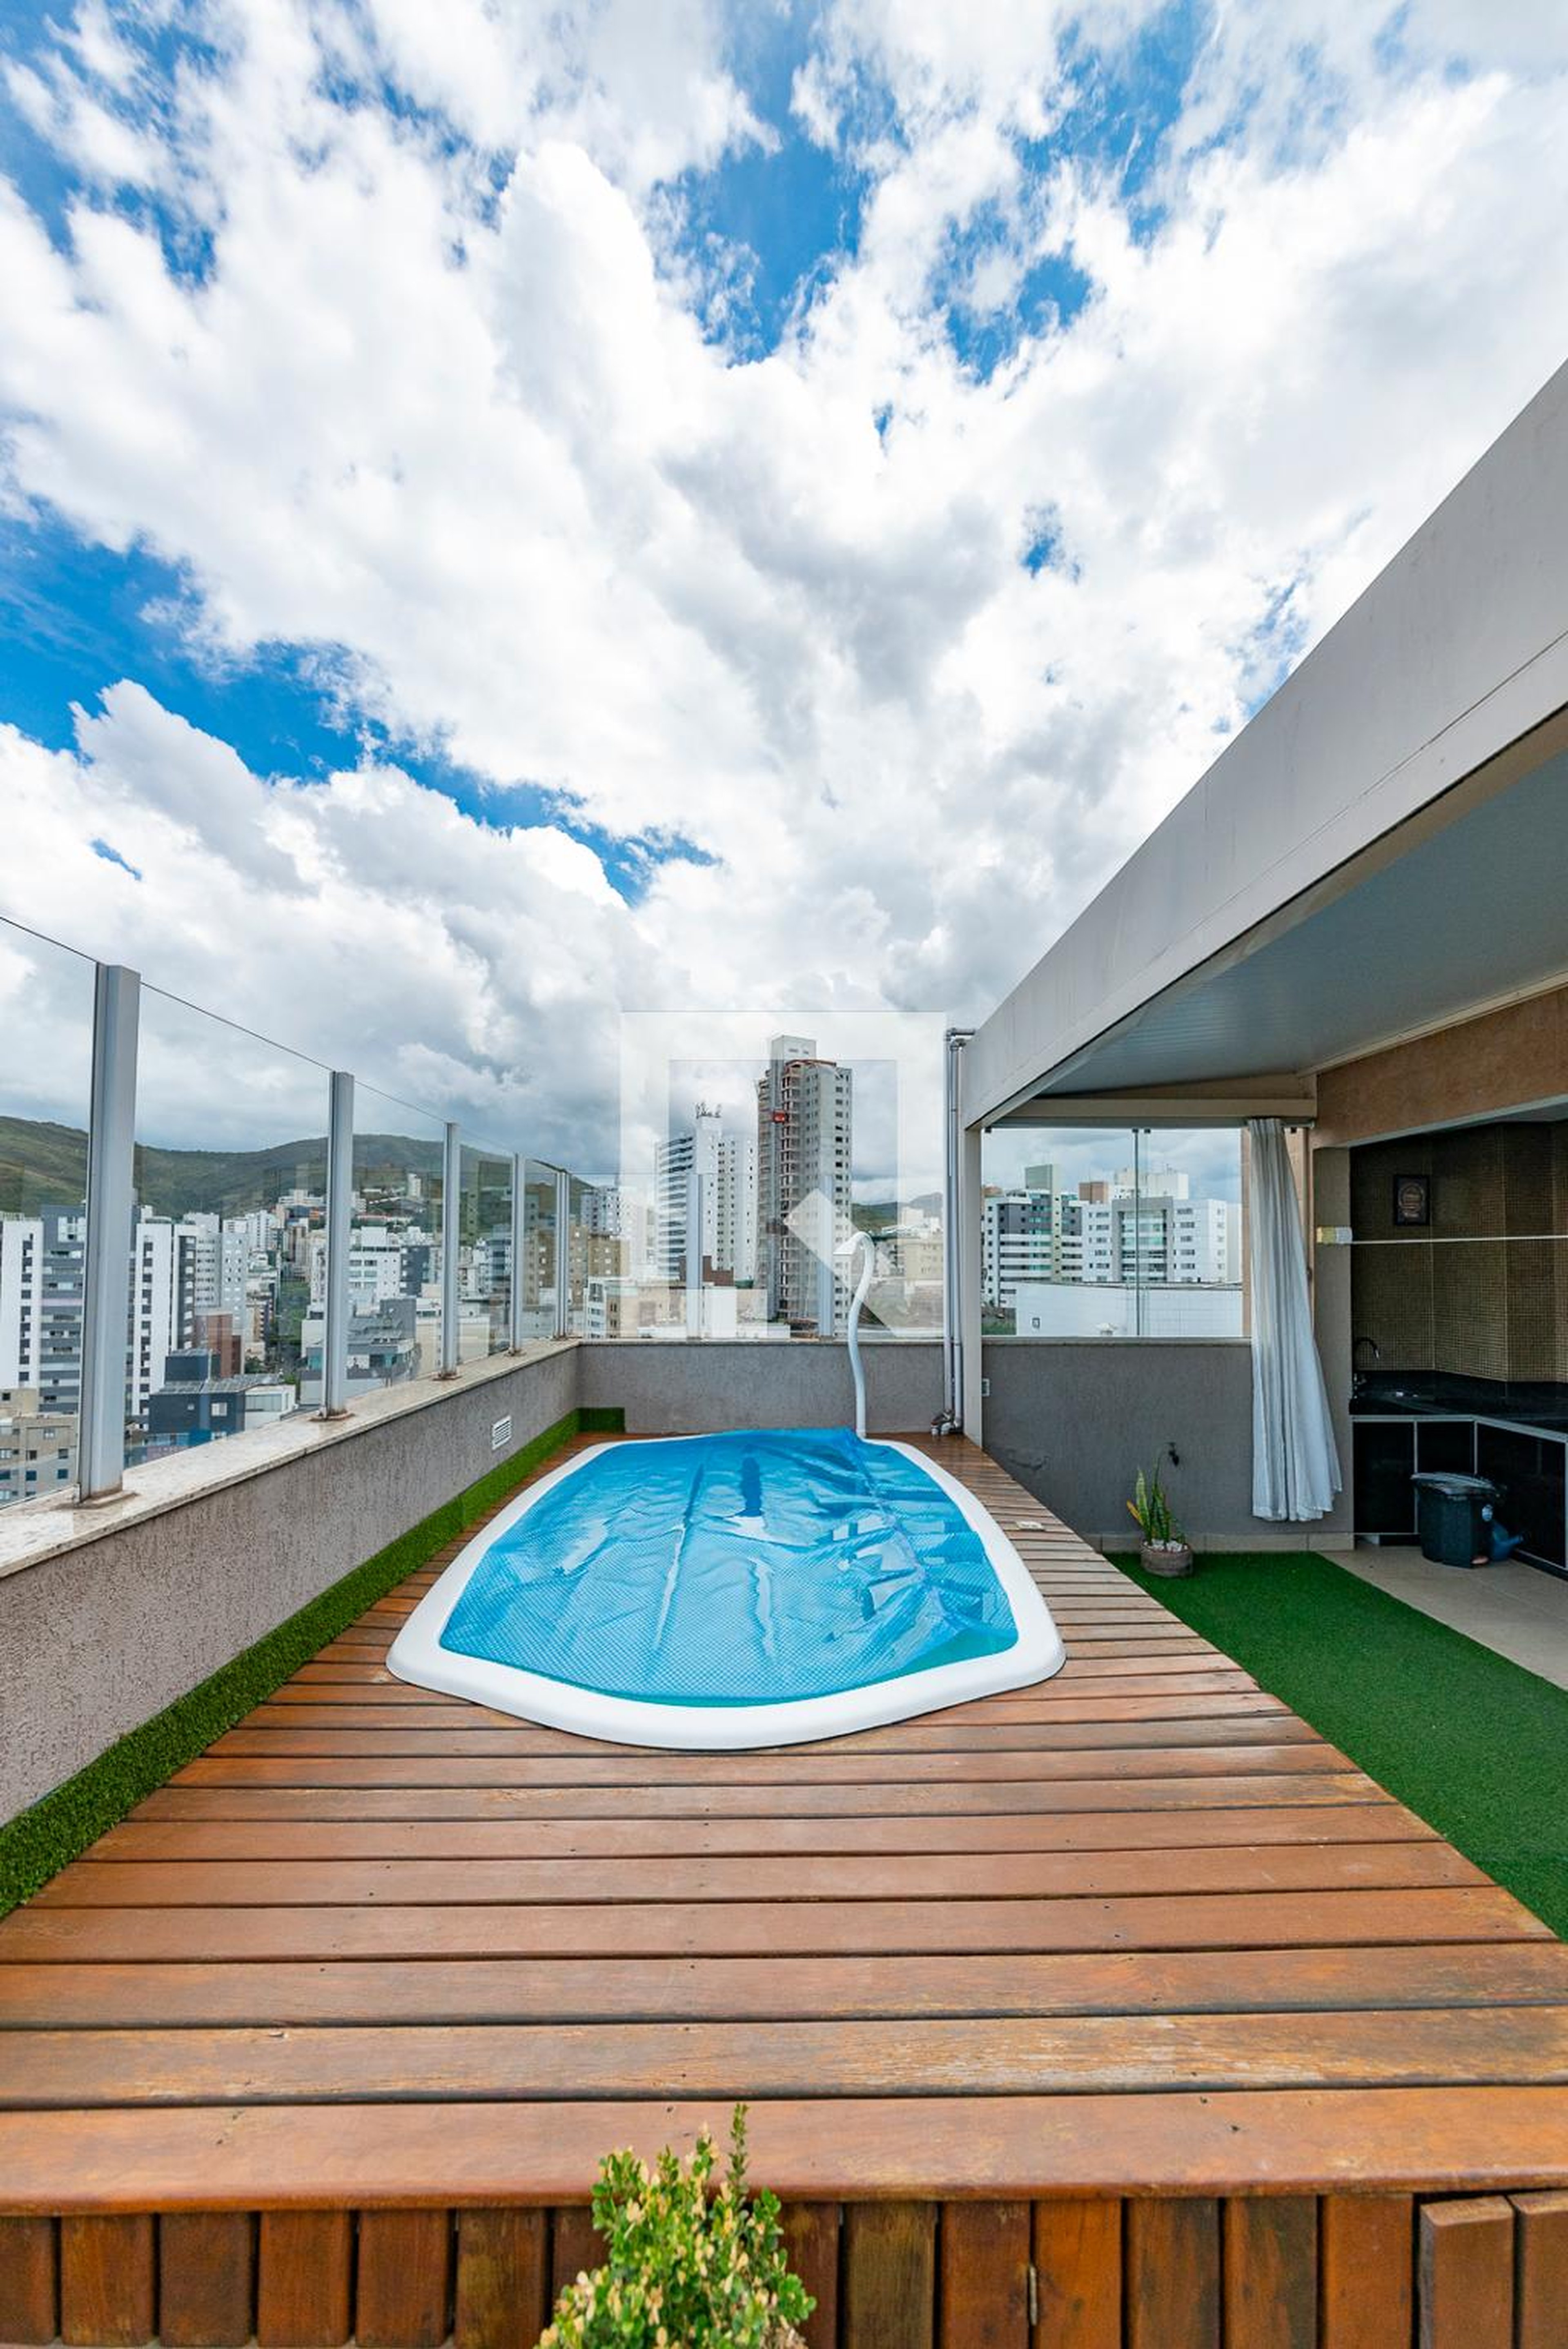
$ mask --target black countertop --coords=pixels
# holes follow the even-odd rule
[[[1355,1378],[1349,1407],[1353,1415],[1401,1416],[1443,1416],[1500,1420],[1540,1428],[1546,1433],[1568,1433],[1568,1384],[1552,1381],[1508,1381],[1485,1380],[1442,1372],[1398,1372],[1376,1371]]]

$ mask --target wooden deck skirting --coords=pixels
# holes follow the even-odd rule
[[[559,2282],[597,2253],[582,2203],[607,2147],[684,2142],[750,2099],[754,2174],[784,2195],[796,2261],[820,2302],[813,2349],[1562,2349],[1568,2325],[1568,1947],[1241,1671],[1109,1567],[970,1444],[935,1447],[1009,1530],[1056,1613],[1070,1661],[1053,1682],[897,1726],[767,1754],[690,1756],[629,1751],[532,1727],[392,1682],[384,1650],[444,1557],[369,1612],[0,1928],[0,2342],[171,2343],[534,2344]]]

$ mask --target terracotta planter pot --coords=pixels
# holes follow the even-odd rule
[[[1147,1571],[1156,1576],[1176,1578],[1191,1575],[1194,1566],[1193,1551],[1186,1542],[1156,1543],[1145,1541],[1140,1549],[1141,1563]]]

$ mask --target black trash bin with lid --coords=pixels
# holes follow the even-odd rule
[[[1421,1554],[1429,1560],[1460,1568],[1490,1562],[1490,1513],[1501,1489],[1488,1478],[1455,1472],[1420,1472],[1415,1475],[1417,1529]]]

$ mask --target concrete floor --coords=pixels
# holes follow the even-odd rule
[[[1361,1578],[1556,1685],[1568,1689],[1568,1580],[1512,1561],[1480,1568],[1457,1568],[1428,1562],[1416,1547],[1363,1545],[1339,1561]]]

